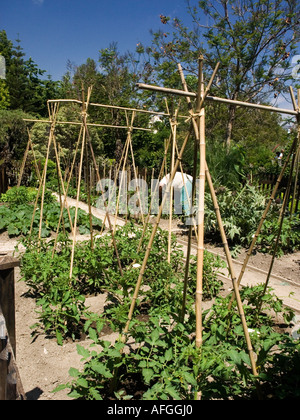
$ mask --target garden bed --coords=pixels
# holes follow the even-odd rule
[[[105,322],[97,334],[94,329],[97,324],[93,323],[89,324],[92,328],[73,335],[73,339],[70,337],[62,337],[64,332],[62,331],[55,337],[56,329],[55,325],[49,326],[47,312],[45,313],[45,317],[39,319],[40,323],[38,330],[38,334],[33,337],[31,335],[31,326],[37,322],[37,302],[32,297],[32,291],[40,293],[40,284],[34,284],[30,279],[32,273],[30,266],[31,262],[35,266],[34,246],[33,253],[30,257],[26,275],[27,279],[31,285],[31,293],[28,295],[28,284],[21,282],[17,282],[16,287],[16,299],[18,348],[17,353],[17,358],[20,371],[24,386],[28,399],[68,399],[67,393],[68,388],[53,394],[52,390],[62,384],[69,383],[69,387],[74,386],[70,383],[69,368],[75,377],[83,370],[85,366],[81,359],[84,357],[88,362],[89,354],[88,346],[94,342],[98,347],[106,341],[112,343],[116,341],[122,328],[118,330],[111,328],[110,322]],[[133,372],[123,378],[121,385],[121,390],[117,389],[117,393],[110,394],[110,398],[113,397],[119,398],[123,396],[119,392],[125,392],[124,396],[134,395],[129,398],[138,399],[143,397],[143,393],[149,392],[149,386],[155,383],[155,373],[152,368],[144,367],[142,361],[141,368],[139,373]],[[128,231],[121,231],[119,238],[121,242],[121,255],[123,267],[126,271],[126,281],[130,280],[132,283],[131,287],[134,287],[135,280],[128,275],[129,266],[136,257],[135,253],[132,253],[132,249],[136,249],[136,243],[131,248],[129,244],[133,238],[136,242],[136,231]],[[85,304],[91,312],[100,315],[107,306],[107,293],[98,291],[95,296],[88,292],[85,297]],[[151,330],[147,331],[149,336],[153,342],[158,340],[162,342],[163,357],[167,368],[171,360],[172,347],[168,347],[174,339],[171,335],[164,338],[168,341],[164,342],[157,336],[154,328],[153,335]],[[153,320],[147,310],[147,299],[143,304],[143,309],[137,317],[138,323],[137,327],[144,335],[149,323],[154,327]],[[158,268],[162,261],[162,253],[163,249],[162,244],[165,243],[164,235],[160,232],[159,238],[154,256],[154,260],[150,261],[150,272],[152,267]],[[267,270],[269,266],[270,257],[263,254],[255,254],[250,261],[255,267]],[[291,325],[285,321],[280,313],[277,313],[273,327],[274,331],[282,333],[290,331]],[[231,283],[223,279],[223,285],[220,289],[216,283],[212,285],[217,287],[216,294],[222,298],[226,296],[232,288]],[[194,380],[191,376],[191,366],[187,364],[184,376],[180,380],[186,381],[185,390],[194,384]],[[167,395],[172,398],[179,397],[175,387],[164,384],[165,390],[160,394],[156,394],[162,396]],[[295,265],[291,271],[291,278],[296,274],[295,280],[297,280],[297,271],[299,267],[298,261],[299,257],[296,253],[289,257],[288,265],[289,267],[291,258]],[[230,350],[232,359],[230,363],[235,360],[243,364],[247,359],[247,355],[243,350],[241,354],[243,361],[235,350]],[[117,320],[120,327],[121,323],[120,319],[126,317],[128,314],[127,308],[123,312],[121,306],[118,313],[113,311],[114,322]],[[154,273],[155,283],[158,279],[162,288],[165,276],[168,271],[168,266],[162,265],[165,274],[162,277]],[[79,245],[79,257],[85,261],[89,261],[92,255],[84,250],[81,250]],[[159,290],[154,284],[157,302],[167,302],[164,293],[160,295]],[[287,261],[286,255],[280,259],[282,263],[279,267],[277,273],[280,275],[286,275],[286,271],[284,271],[284,260]],[[203,308],[204,311],[211,307],[215,300],[206,296]],[[15,243],[17,239],[10,239],[5,232],[2,236],[5,239],[8,250],[11,242]],[[75,386],[74,390],[72,396],[80,397],[81,393],[86,391]],[[223,333],[222,326],[218,326],[210,325],[211,331],[216,328],[220,335]],[[243,334],[241,333],[240,326],[236,325],[235,330],[240,341]],[[180,233],[180,224],[174,220],[176,233]],[[207,246],[215,252],[222,254],[223,251],[209,245]],[[123,352],[131,351],[131,344],[127,342]],[[176,258],[180,258],[178,252],[174,247],[174,261],[176,266]],[[104,252],[104,257],[109,258],[105,267],[109,266],[109,262],[111,257],[109,253]],[[148,395],[153,396],[158,391],[153,388]],[[103,370],[104,366],[100,359],[98,369]],[[46,333],[41,328],[41,321],[48,330]],[[113,347],[107,349],[108,353],[115,354]],[[109,396],[106,391],[101,394],[104,399]],[[163,331],[170,331],[170,325],[165,326]],[[193,329],[188,334],[193,342]],[[162,220],[160,226],[164,229],[166,221]],[[82,267],[76,266],[76,274],[79,273]],[[142,353],[146,351],[147,347],[142,346],[140,350]],[[79,318],[78,324],[83,324],[85,319]],[[126,292],[126,286],[122,285],[122,293]],[[82,376],[80,383],[85,383],[86,379]],[[86,274],[83,269],[83,278],[86,282]],[[191,347],[188,351],[192,351],[193,357],[195,357],[194,351]],[[223,368],[227,370],[226,375],[228,375],[228,368],[225,364]],[[90,235],[86,235],[83,239],[88,240]],[[46,311],[51,308],[52,302],[49,307],[45,306]],[[99,396],[98,392],[95,387],[95,396]],[[18,269],[17,271],[17,278],[21,277]],[[98,255],[98,259],[102,259],[102,253]],[[90,267],[86,266],[86,270],[90,273]],[[103,249],[107,250],[110,247],[105,245]],[[119,373],[122,375],[124,364]],[[48,238],[44,246],[52,238]],[[169,323],[172,316],[170,312],[169,319]],[[181,366],[178,372],[181,376]],[[59,347],[56,340],[61,342]],[[118,276],[115,281],[118,285]],[[216,260],[211,265],[215,266]],[[65,272],[62,277],[67,277]],[[114,276],[113,271],[109,275]],[[97,255],[95,259],[95,265],[97,260]],[[47,249],[48,248],[43,248],[43,252]],[[61,266],[59,270],[64,270]],[[116,294],[114,298],[119,298]],[[54,278],[50,275],[49,279]],[[53,306],[49,313],[54,309]],[[130,240],[126,240],[127,236]],[[141,293],[145,293],[144,289]],[[104,390],[106,386],[104,382]],[[66,260],[68,256],[66,253]],[[162,344],[157,343],[158,346]],[[166,313],[162,316],[165,317]]]
[[[58,346],[56,340],[44,334],[39,334],[33,340],[30,328],[36,321],[36,305],[34,300],[26,296],[27,286],[22,282],[16,282],[16,288],[17,343],[17,358],[21,376],[25,390],[28,399],[50,400],[69,399],[67,395],[68,390],[64,390],[57,393],[52,393],[53,389],[61,384],[66,383],[70,381],[69,371],[70,367],[82,370],[84,365],[81,360],[82,356],[77,351],[78,344],[88,349],[91,340],[87,337],[82,336],[75,342],[68,340],[64,341],[63,346]],[[87,306],[90,306],[91,311],[98,313],[102,312],[105,304],[106,294],[100,294],[100,295],[88,297],[86,301]],[[101,335],[101,340],[115,341],[119,334],[108,327],[102,330]],[[277,317],[276,330],[282,332],[289,332],[291,327],[285,323],[281,317]],[[224,280],[224,285],[221,291],[221,295],[225,295],[231,287],[231,283]],[[133,386],[133,378],[131,378],[131,383],[128,383],[128,389]],[[212,302],[206,302],[204,309],[210,306]],[[20,276],[19,271],[17,268],[17,280]]]

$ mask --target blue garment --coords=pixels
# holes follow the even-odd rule
[[[188,178],[186,183],[185,186],[182,187],[181,192],[181,201],[183,212],[185,215],[189,215],[191,214],[191,210],[193,210],[189,207],[192,206],[192,181]],[[187,194],[188,192],[188,196]]]

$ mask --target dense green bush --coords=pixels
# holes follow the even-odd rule
[[[32,223],[32,236],[36,236],[39,230],[40,216],[40,207],[37,208],[33,219],[34,205],[37,196],[37,192],[34,188],[18,187],[14,187],[1,196],[1,201],[6,204],[0,207],[0,231],[7,231],[9,236],[13,237],[23,235],[25,236],[29,234]],[[56,232],[60,216],[61,209],[60,205],[50,191],[46,190],[44,198],[43,219],[41,233],[42,238],[49,237],[52,232]],[[79,229],[80,234],[90,233],[90,227],[89,216],[83,210],[78,209],[77,225]],[[71,231],[71,226],[67,210],[63,209],[63,226],[67,233]],[[93,229],[98,230],[102,227],[102,222],[93,216],[92,219]],[[75,208],[69,208],[71,218],[74,222],[75,216]],[[41,198],[39,198],[38,205],[40,204]]]

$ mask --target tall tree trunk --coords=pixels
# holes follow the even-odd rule
[[[229,151],[231,144],[232,134],[233,128],[236,112],[237,106],[233,104],[232,103],[229,107],[228,112],[229,113],[227,126],[226,139],[226,147],[227,151]],[[236,91],[232,96],[233,101],[234,100],[237,100],[238,94]]]

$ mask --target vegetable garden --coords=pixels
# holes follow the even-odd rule
[[[276,321],[280,316],[288,325],[294,315],[268,287],[269,275],[264,285],[240,288],[241,277],[255,246],[272,253],[274,258],[281,252],[299,248],[299,219],[290,214],[289,200],[299,157],[299,129],[269,200],[265,198],[251,185],[245,185],[236,198],[225,189],[216,193],[206,160],[205,123],[205,101],[221,101],[221,98],[209,97],[209,89],[218,70],[218,65],[205,89],[203,79],[203,61],[199,59],[198,93],[189,92],[179,65],[183,91],[144,85],[140,88],[184,96],[189,104],[190,113],[184,123],[189,127],[179,149],[176,139],[178,110],[169,116],[171,131],[165,154],[171,149],[170,182],[159,206],[156,222],[150,225],[148,216],[139,223],[127,222],[122,228],[114,225],[105,199],[105,221],[101,222],[90,214],[83,214],[78,207],[81,190],[81,179],[84,163],[92,160],[97,168],[90,136],[88,117],[89,106],[102,106],[90,103],[91,87],[86,98],[76,102],[81,106],[81,121],[64,123],[80,125],[76,153],[68,177],[63,178],[56,139],[57,113],[61,100],[49,101],[49,136],[44,167],[36,190],[19,186],[2,195],[0,229],[15,237],[23,234],[22,277],[28,287],[28,295],[36,300],[38,321],[33,327],[33,334],[45,333],[62,345],[67,338],[77,341],[84,334],[88,337],[90,348],[78,343],[77,348],[85,363],[82,371],[70,367],[71,382],[57,386],[55,392],[68,388],[73,399],[146,399],[155,400],[299,398],[300,349],[299,341],[278,330]],[[194,149],[193,179],[200,178],[197,198],[194,183],[192,200],[197,199],[197,212],[190,214],[193,223],[189,224],[187,254],[180,248],[170,228],[167,232],[158,227],[175,172],[181,167],[185,147],[192,137]],[[208,233],[213,237],[219,236],[224,246],[229,274],[232,281],[232,293],[225,294],[218,274],[225,263],[204,250],[204,235]],[[249,251],[239,278],[235,274],[227,237],[237,246],[248,246]],[[59,204],[47,190],[47,167],[52,147],[56,160]],[[69,208],[66,202],[76,156],[79,160],[75,209]],[[85,304],[86,296],[106,294],[104,313],[92,313]],[[126,109],[127,129],[126,153],[130,153],[135,170],[131,138],[136,109]],[[289,164],[289,183],[281,209],[274,205],[277,189]],[[115,342],[102,341],[103,330],[108,328],[118,333],[119,337]],[[76,241],[77,229],[82,233],[89,233],[90,240]],[[193,233],[197,244],[197,255],[190,255]],[[289,112],[299,120],[299,109],[291,92],[295,109]],[[101,195],[105,195],[98,170],[97,179]],[[277,113],[276,108],[257,105],[262,109]],[[91,210],[91,191],[87,190],[87,201]],[[239,102],[239,106],[256,106]],[[139,207],[142,214],[141,201],[138,195]],[[277,224],[271,214],[276,214]],[[196,100],[194,110],[192,100]]]

